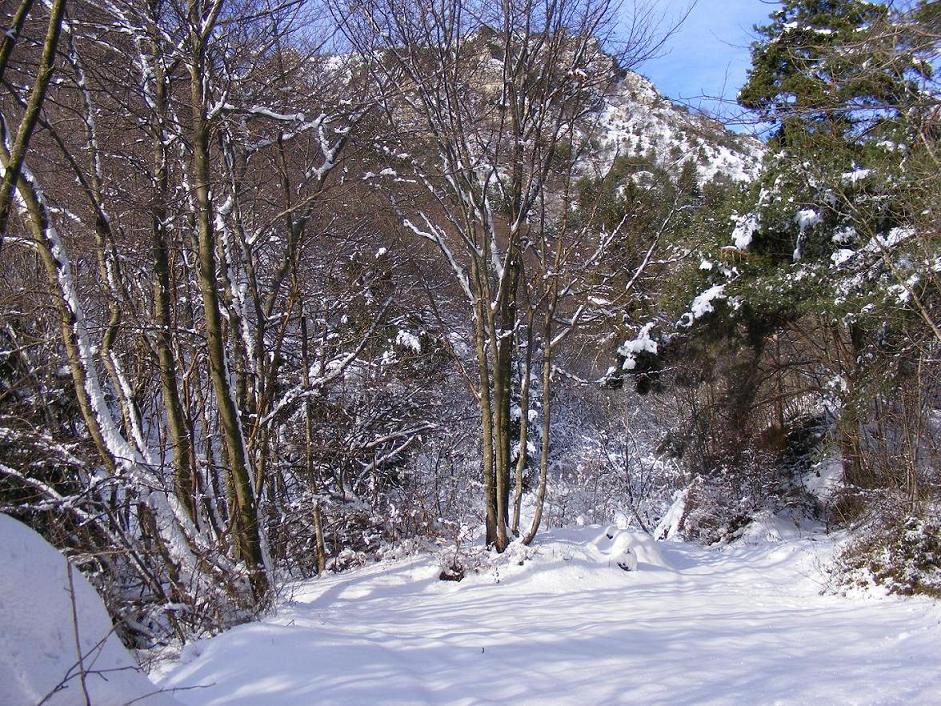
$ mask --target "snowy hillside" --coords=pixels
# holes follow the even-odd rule
[[[597,157],[603,169],[617,156],[654,156],[658,164],[671,172],[677,172],[685,162],[695,163],[701,183],[722,174],[735,181],[749,181],[757,176],[764,152],[763,144],[753,138],[732,133],[717,121],[691,112],[662,96],[650,81],[635,72],[626,72],[609,93],[600,109],[597,142]]]
[[[821,566],[834,546],[825,536],[800,536],[782,524],[769,523],[735,546],[719,550],[678,543],[654,543],[644,534],[595,526],[549,532],[529,551],[516,545],[485,570],[458,583],[438,581],[439,565],[426,555],[294,585],[274,617],[186,646],[177,663],[166,665],[157,682],[167,688],[188,687],[174,696],[188,704],[309,704],[634,703],[657,704],[718,703],[941,703],[934,678],[941,667],[941,607],[929,600],[821,595]],[[618,562],[637,568],[623,571]]]

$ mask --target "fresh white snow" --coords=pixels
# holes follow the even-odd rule
[[[132,702],[146,706],[169,706],[178,702],[158,690],[139,669],[116,635],[104,605],[93,587],[77,569],[70,570],[66,559],[33,530],[6,515],[0,514],[0,671],[0,704],[14,706],[43,703],[53,706],[67,706],[86,703],[85,693],[94,706],[115,706]]]
[[[694,299],[688,316],[690,316],[689,325],[694,320],[701,318],[707,314],[714,311],[713,301],[725,298],[725,284],[713,286],[696,296]]]
[[[176,661],[164,663],[152,676],[166,692],[158,695],[112,632],[105,609],[89,583],[75,570],[70,590],[66,560],[32,530],[0,514],[0,704],[35,703],[77,668],[73,615],[77,616],[90,696],[93,704],[292,704],[612,704],[771,703],[941,704],[935,680],[941,668],[941,605],[928,599],[904,599],[863,591],[844,596],[820,593],[828,578],[824,570],[838,542],[818,531],[799,531],[791,522],[769,514],[757,520],[733,546],[710,548],[676,542],[655,542],[640,531],[594,526],[547,532],[530,549],[515,543],[504,555],[485,555],[479,570],[460,583],[439,581],[440,561],[429,554],[374,564],[358,570],[295,584],[286,589],[273,616],[186,646]],[[77,676],[48,703],[64,705],[85,703]]]
[[[799,227],[802,233],[806,230],[818,224],[822,221],[822,218],[818,211],[809,208],[798,211],[795,216],[795,220]]]
[[[754,214],[746,214],[742,216],[736,216],[733,220],[735,227],[732,234],[732,240],[735,247],[740,250],[747,250],[751,243],[754,235],[757,232],[759,225],[758,217]]]
[[[381,563],[293,586],[274,616],[187,646],[178,660],[153,675],[164,688],[188,687],[174,696],[187,704],[538,704],[843,703],[866,704],[941,704],[936,678],[941,670],[941,606],[927,599],[903,599],[864,593],[848,596],[820,595],[827,576],[822,571],[834,548],[834,540],[822,534],[801,535],[790,523],[768,516],[734,545],[718,549],[671,542],[656,543],[640,532],[594,526],[546,533],[528,550],[517,544],[460,583],[438,581],[439,564],[428,555]]]
[[[624,370],[632,370],[636,368],[636,354],[644,352],[655,354],[658,352],[658,343],[650,337],[650,333],[654,325],[652,321],[643,326],[635,338],[624,342],[618,349],[618,353],[624,357],[622,368]]]

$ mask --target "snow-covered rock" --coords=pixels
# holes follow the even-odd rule
[[[35,531],[6,515],[0,514],[0,673],[0,704],[13,706],[40,703],[63,706],[89,703],[99,706],[117,705],[132,702],[146,706],[168,706],[178,703],[162,692],[141,673],[136,663],[114,632],[112,623],[100,597],[85,577]]]
[[[678,174],[683,164],[690,161],[695,167],[701,184],[721,175],[740,182],[750,181],[757,176],[765,150],[763,144],[751,137],[733,134],[717,121],[691,111],[663,97],[649,80],[637,73],[628,70],[615,84],[602,101],[597,113],[598,121],[596,140],[599,148],[593,156],[603,172],[617,156],[647,156],[655,153],[657,163],[671,173]]]

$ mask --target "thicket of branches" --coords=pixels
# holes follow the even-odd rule
[[[762,506],[808,503],[799,481],[829,449],[844,465],[845,492],[829,509],[836,520],[903,496],[906,516],[922,519],[935,511],[939,489],[937,466],[937,105],[930,79],[938,28],[931,6],[880,10],[852,1],[826,11],[791,1],[755,48],[755,67],[742,103],[776,126],[763,179],[749,190],[722,178],[704,183],[692,163],[615,154],[596,170],[602,99],[629,69],[658,48],[663,32],[651,10],[636,6],[626,28],[608,0],[280,3],[245,0],[22,0],[3,4],[7,32],[0,47],[0,160],[0,269],[0,509],[27,521],[67,552],[104,594],[126,640],[139,644],[208,632],[265,609],[282,579],[342,568],[420,537],[462,543],[474,525],[485,525],[484,543],[501,551],[515,538],[531,543],[542,524],[615,517],[654,533],[674,490],[684,490],[687,534],[723,540]]]
[[[7,7],[10,29],[3,43],[3,325],[2,508],[30,522],[68,552],[106,595],[128,638],[144,642],[172,631],[181,638],[240,619],[266,606],[283,574],[305,575],[343,566],[404,537],[459,534],[479,510],[487,521],[487,542],[502,550],[519,529],[523,489],[536,479],[537,509],[524,540],[533,540],[548,483],[553,353],[589,312],[594,268],[627,233],[620,225],[601,231],[570,219],[575,165],[593,130],[592,110],[618,73],[656,46],[650,14],[639,13],[620,50],[612,44],[616,9],[606,2],[319,5],[228,1],[40,3],[25,1]]]

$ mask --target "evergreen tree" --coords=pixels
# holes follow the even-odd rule
[[[786,433],[808,409],[825,410],[836,421],[835,438],[844,462],[844,477],[850,487],[903,486],[916,498],[918,468],[879,467],[872,449],[900,436],[881,423],[885,410],[899,402],[896,395],[938,340],[935,224],[938,186],[933,114],[938,101],[930,86],[935,48],[921,15],[857,0],[787,0],[753,46],[753,67],[739,101],[773,129],[762,177],[719,228],[719,238],[708,246],[698,269],[692,263],[676,301],[683,303],[659,353],[692,370],[700,360],[702,374],[687,383],[710,386],[721,410],[703,438],[728,440],[698,453],[714,465],[720,463],[722,449],[741,449],[747,442],[766,446]],[[881,441],[874,442],[870,423],[879,422]]]

